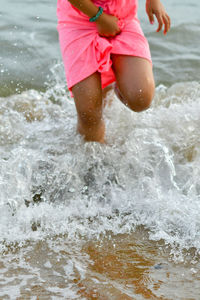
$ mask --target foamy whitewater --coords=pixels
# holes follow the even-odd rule
[[[0,180],[0,238],[1,252],[11,243],[24,243],[28,240],[37,240],[64,234],[73,239],[83,236],[89,239],[110,231],[115,234],[133,232],[138,225],[143,225],[149,232],[149,238],[153,240],[163,240],[174,249],[178,246],[179,249],[195,247],[197,254],[200,249],[200,185],[199,181],[200,173],[200,84],[196,82],[177,83],[168,88],[162,85],[157,87],[155,99],[150,110],[139,114],[132,112],[121,104],[112,91],[107,95],[107,101],[114,100],[105,108],[105,117],[107,132],[107,144],[85,143],[76,133],[76,114],[73,102],[65,92],[62,84],[58,82],[44,93],[32,90],[8,97],[0,99],[1,147]]]

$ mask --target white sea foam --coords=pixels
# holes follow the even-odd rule
[[[1,145],[0,150],[0,230],[1,250],[12,243],[23,243],[28,240],[37,240],[60,234],[67,234],[69,238],[78,238],[83,235],[89,238],[111,230],[114,234],[132,232],[139,224],[148,229],[150,239],[162,240],[171,245],[173,250],[195,247],[198,253],[200,249],[200,185],[199,181],[200,175],[200,84],[196,82],[180,83],[168,88],[160,85],[157,89],[155,99],[151,109],[139,114],[130,111],[119,102],[111,90],[106,99],[113,99],[112,105],[105,108],[105,118],[107,130],[107,144],[85,143],[76,133],[76,114],[72,99],[67,99],[63,87],[58,83],[44,94],[32,90],[0,100]]]

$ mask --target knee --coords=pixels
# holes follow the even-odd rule
[[[131,99],[129,99],[129,105],[130,109],[136,112],[140,112],[146,110],[150,107],[153,98],[153,94],[152,92],[148,90],[144,90],[140,89],[140,90],[133,93]]]
[[[150,107],[154,94],[155,87],[154,82],[155,81],[148,81],[138,86],[140,87],[135,88],[135,87],[131,90],[128,91],[125,97],[125,102],[130,109],[136,112],[140,112],[146,110]]]

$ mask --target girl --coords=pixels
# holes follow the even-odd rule
[[[150,106],[154,93],[154,80],[152,70],[151,56],[147,40],[144,36],[137,17],[137,0],[58,0],[57,12],[58,18],[58,28],[61,50],[65,68],[67,84],[71,94],[74,98],[78,117],[78,123],[77,128],[79,133],[84,136],[86,141],[95,141],[104,143],[105,126],[102,116],[102,90],[112,82],[116,81],[115,91],[121,101],[133,111],[138,112],[145,110]],[[146,0],[146,10],[150,23],[154,24],[154,14],[158,22],[157,33],[164,27],[164,34],[166,34],[170,28],[170,19],[165,10],[160,0]]]

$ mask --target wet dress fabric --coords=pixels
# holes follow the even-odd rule
[[[122,32],[114,37],[105,38],[99,35],[96,24],[95,22],[89,22],[89,17],[76,8],[66,0],[58,0],[57,5],[58,29],[61,52],[64,64],[67,84],[69,91],[76,84],[97,71],[101,73],[101,77],[102,89],[116,80],[112,67],[111,54],[118,54],[135,56],[147,59],[151,62],[151,56],[148,43],[144,35],[137,17],[137,11],[138,5],[137,0],[94,0],[93,3],[97,6],[101,6],[106,14],[115,15],[118,19],[118,25]]]

